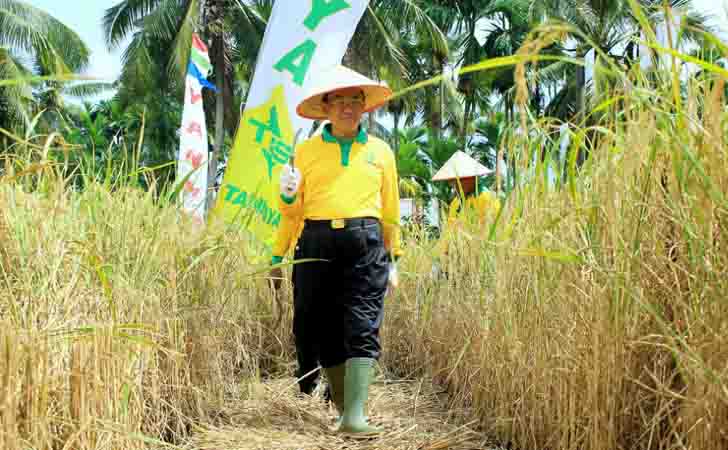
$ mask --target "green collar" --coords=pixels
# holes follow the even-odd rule
[[[323,130],[322,135],[324,142],[331,143],[339,143],[339,144],[351,142],[351,140],[347,139],[341,139],[336,137],[331,134],[331,123],[326,124]],[[368,143],[368,135],[365,128],[363,126],[359,126],[359,131],[357,135],[354,140],[358,143],[362,145]]]

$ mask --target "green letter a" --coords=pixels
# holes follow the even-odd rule
[[[312,10],[304,21],[304,25],[311,31],[314,31],[324,19],[343,10],[351,7],[349,3],[344,0],[313,0]]]
[[[280,72],[287,71],[293,75],[293,80],[297,85],[302,86],[314,53],[317,47],[316,43],[310,39],[307,40],[286,54],[275,64],[274,69]]]

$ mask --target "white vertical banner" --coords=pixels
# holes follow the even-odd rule
[[[350,41],[368,5],[368,0],[277,0],[274,4],[257,61],[254,75],[221,187],[211,216],[229,223],[238,223],[245,227],[269,250],[281,219],[277,200],[279,195],[278,174],[291,155],[294,135],[300,129],[306,137],[313,121],[297,116],[296,108],[306,95],[306,89],[321,71],[341,63]]]
[[[177,183],[183,182],[184,185],[180,192],[183,211],[190,215],[198,225],[204,224],[208,181],[208,137],[201,90],[205,87],[215,89],[206,79],[211,67],[207,48],[197,35],[193,35],[193,39],[186,81],[183,113],[180,134],[180,144],[177,168]]]

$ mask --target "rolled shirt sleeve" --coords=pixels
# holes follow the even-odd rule
[[[297,193],[292,199],[285,197],[282,193],[279,197],[278,203],[281,216],[281,220],[276,233],[276,238],[273,247],[273,262],[280,262],[295,241],[303,220],[303,200],[305,185],[305,178],[302,180]]]
[[[280,223],[276,233],[276,239],[273,248],[273,262],[276,263],[280,262],[289,251],[297,239],[301,223],[300,218],[292,217],[282,214]]]

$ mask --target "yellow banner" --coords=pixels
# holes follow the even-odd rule
[[[223,183],[220,189],[215,206],[211,213],[216,219],[223,219],[226,223],[239,225],[247,229],[269,253],[281,218],[277,201],[280,194],[279,175],[282,166],[288,162],[292,149],[293,132],[283,85],[273,88],[271,97],[260,106],[246,110],[242,118],[228,164]]]

